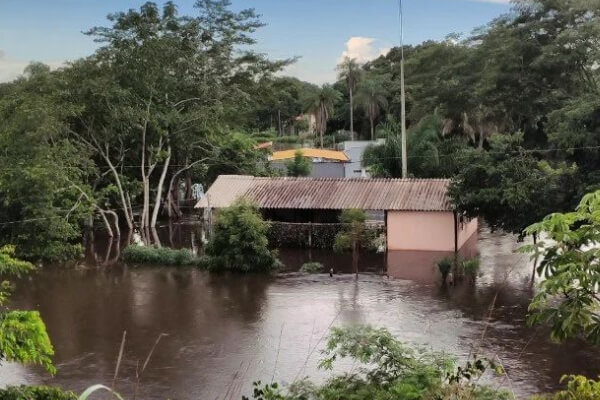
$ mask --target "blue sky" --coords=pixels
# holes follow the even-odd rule
[[[255,47],[273,58],[302,57],[286,73],[317,84],[335,80],[335,65],[344,53],[364,61],[375,57],[399,42],[398,0],[232,0],[234,9],[255,8],[267,25],[256,34],[259,44]],[[0,0],[0,82],[12,79],[18,75],[29,61],[43,61],[56,68],[64,62],[91,54],[96,47],[95,43],[81,32],[95,25],[105,25],[107,13],[137,7],[145,1],[136,0]],[[430,39],[439,40],[453,32],[466,34],[509,10],[509,0],[404,0],[406,43],[415,44]],[[193,0],[176,0],[181,13],[193,13]]]

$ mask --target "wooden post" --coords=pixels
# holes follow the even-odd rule
[[[453,212],[454,218],[454,246],[455,258],[458,251],[458,216],[456,211]]]
[[[458,215],[456,211],[453,212],[454,218],[454,276],[458,276]]]

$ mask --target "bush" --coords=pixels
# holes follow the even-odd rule
[[[310,273],[308,274],[314,273],[318,273],[323,272],[325,268],[324,265],[318,262],[307,262],[309,263],[304,263],[300,269],[300,272],[305,273]]]
[[[219,210],[216,216],[213,232],[206,248],[206,253],[209,258],[209,270],[222,271],[228,270],[242,272],[270,271],[278,267],[280,263],[276,257],[276,252],[269,250],[267,235],[269,228],[269,223],[263,220],[256,206],[244,199],[236,201],[231,207]]]
[[[312,164],[310,160],[304,157],[301,150],[296,150],[293,160],[290,160],[285,163],[287,172],[287,176],[298,177],[305,177],[310,175],[312,168]]]
[[[188,266],[194,265],[199,266],[203,266],[206,264],[206,260],[202,257],[195,256],[192,252],[187,249],[179,249],[179,250],[168,248],[147,247],[143,246],[133,245],[128,247],[123,251],[122,256],[123,260],[128,263],[142,264],[163,265]]]
[[[496,365],[490,360],[483,358],[473,358],[464,365],[457,364],[456,360],[444,354],[411,347],[397,340],[387,330],[360,326],[348,328],[332,328],[319,367],[330,371],[336,362],[342,359],[347,359],[357,366],[354,373],[334,375],[321,384],[312,383],[307,379],[293,382],[286,391],[276,383],[263,385],[259,382],[254,383],[253,399],[258,400],[340,399],[353,399],[357,400],[376,399],[418,400],[429,399],[484,400],[507,400],[513,397],[506,392],[478,383],[481,376],[488,371],[496,370]]]
[[[47,386],[27,386],[23,385],[21,386],[9,386],[3,389],[0,389],[0,399],[5,400],[76,400],[77,396],[71,391],[63,391],[59,388]]]
[[[466,260],[462,261],[461,265],[462,271],[461,271],[465,276],[474,277],[475,277],[480,267],[480,262],[479,258],[472,258],[474,259]]]
[[[448,276],[452,269],[453,263],[453,261],[449,258],[447,257],[443,259],[439,261],[438,261],[437,265],[440,272],[442,276],[442,280],[445,282]]]

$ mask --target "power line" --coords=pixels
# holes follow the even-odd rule
[[[542,153],[561,152],[569,152],[579,150],[600,150],[600,145],[596,146],[586,146],[563,148],[531,149],[526,149],[507,151],[503,152],[499,151],[494,152],[490,151],[483,151],[479,154],[501,155]],[[4,166],[0,167],[0,170],[18,170],[35,168],[33,169],[46,169],[49,167],[59,170],[67,170],[71,169],[76,170],[82,170],[82,168],[74,166],[51,166],[50,164],[30,166],[22,164],[18,166]],[[436,156],[428,155],[411,155],[407,156],[407,159],[431,159],[448,157],[463,158],[470,155],[468,155],[453,153],[448,153],[446,154],[440,154]],[[141,168],[141,165],[125,165],[116,167],[117,170],[124,168]],[[186,165],[171,164],[166,168],[183,168],[190,165]],[[378,157],[378,159],[402,159],[401,155],[392,157]],[[270,163],[274,161],[257,161],[257,164],[263,163]],[[157,169],[162,169],[164,166],[157,167]],[[279,161],[286,161],[284,160],[276,160]]]

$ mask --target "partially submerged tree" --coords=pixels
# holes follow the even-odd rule
[[[287,175],[293,177],[305,177],[310,175],[312,169],[312,165],[309,159],[304,156],[301,150],[297,150],[294,155],[293,160],[286,162]]]
[[[268,248],[267,232],[269,228],[269,223],[263,220],[256,206],[242,198],[229,207],[219,210],[215,219],[213,231],[206,248],[206,253],[209,258],[209,268],[214,271],[263,272],[268,272],[278,267],[279,263],[276,257],[276,253]]]
[[[366,215],[363,210],[357,209],[346,209],[348,210],[343,210],[340,216],[340,222],[343,226],[340,232],[335,236],[334,249],[336,251],[342,252],[348,250],[352,250],[353,270],[358,278],[358,267],[359,255],[361,244],[365,231],[365,227]]]

